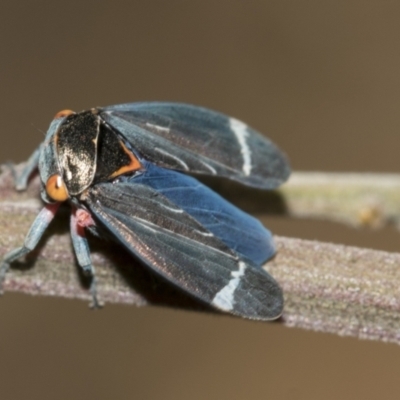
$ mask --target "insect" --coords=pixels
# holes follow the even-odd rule
[[[0,282],[2,282],[11,263],[34,249],[62,203],[67,201],[71,206],[71,237],[78,264],[91,278],[92,306],[99,307],[96,288],[96,278],[85,233],[86,229],[100,236],[106,232],[144,264],[190,295],[218,309],[235,315],[253,319],[270,320],[280,316],[283,306],[283,294],[277,282],[261,267],[275,252],[271,234],[259,221],[237,208],[194,178],[192,174],[214,175],[235,180],[243,184],[263,189],[274,189],[286,180],[291,171],[286,158],[272,142],[238,120],[204,108],[178,103],[148,102],[117,105],[92,109],[78,113],[68,110],[59,112],[51,123],[44,141],[32,155],[16,182],[17,189],[25,189],[32,171],[38,168],[42,184],[41,196],[45,204],[33,223],[22,246],[6,254],[0,268]]]

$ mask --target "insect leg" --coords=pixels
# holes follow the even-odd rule
[[[16,248],[5,255],[0,266],[0,294],[2,291],[2,284],[6,274],[10,267],[10,264],[17,259],[31,252],[37,245],[55,215],[60,203],[56,203],[54,204],[47,204],[38,214],[25,238],[23,246]]]
[[[14,177],[15,185],[16,190],[21,191],[26,190],[28,184],[28,180],[33,171],[37,168],[39,160],[41,146],[39,146],[28,159],[21,173],[17,174],[13,163],[8,163],[8,165],[11,169],[12,173]]]
[[[97,297],[97,283],[95,271],[93,264],[92,264],[88,242],[85,236],[84,225],[82,218],[87,220],[88,217],[91,221],[90,215],[86,211],[78,209],[74,209],[71,215],[71,238],[78,264],[82,269],[85,275],[87,275],[91,277],[90,291],[92,296],[92,301],[90,304],[90,308],[101,308],[102,306]]]

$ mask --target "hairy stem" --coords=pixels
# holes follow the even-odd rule
[[[277,256],[265,266],[282,286],[285,294],[285,312],[280,322],[286,325],[359,337],[400,343],[400,254],[280,237],[275,237],[278,250]],[[297,173],[280,192],[280,202],[284,202],[283,210],[290,215],[333,219],[355,224],[366,222],[376,227],[388,221],[398,221],[400,198],[400,178],[394,175],[369,175],[303,174]],[[87,283],[76,267],[68,231],[68,210],[61,211],[39,246],[25,261],[14,264],[4,283],[4,289],[32,294],[50,295],[91,300]],[[137,263],[127,254],[114,244],[94,239],[91,243],[93,263],[97,273],[99,298],[106,302],[128,303],[138,305],[165,305],[190,309],[205,310],[201,305],[163,282]],[[38,198],[38,180],[34,179],[27,192],[20,193],[14,192],[11,174],[6,170],[0,176],[0,248],[1,255],[20,245],[34,218],[42,206]],[[362,213],[363,206],[377,211]]]

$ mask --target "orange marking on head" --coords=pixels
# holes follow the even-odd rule
[[[46,192],[50,198],[56,201],[61,202],[67,200],[69,196],[67,188],[62,178],[59,174],[55,174],[50,177],[47,181],[46,186]]]
[[[75,112],[71,110],[67,109],[63,110],[59,112],[55,115],[54,119],[67,117],[68,116],[72,114],[75,114]]]
[[[120,143],[125,153],[129,156],[131,162],[127,165],[125,165],[120,168],[111,175],[110,178],[114,178],[125,173],[130,172],[132,172],[141,169],[142,166],[139,161],[130,150],[126,147],[122,141],[120,141]]]

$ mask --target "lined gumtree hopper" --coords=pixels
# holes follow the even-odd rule
[[[283,306],[283,294],[277,283],[261,266],[276,253],[271,234],[258,220],[238,209],[192,176],[198,174],[217,176],[232,179],[246,185],[262,189],[274,189],[288,178],[290,169],[286,158],[272,142],[238,120],[204,108],[184,104],[152,102],[125,104],[93,109],[77,113],[66,109],[57,113],[49,128],[44,141],[30,158],[16,183],[17,189],[25,189],[31,173],[38,167],[42,184],[41,195],[45,205],[36,218],[21,247],[6,254],[0,268],[0,283],[3,279],[12,262],[33,250],[38,243],[62,202],[71,204],[71,237],[78,264],[92,278],[90,287],[94,308],[99,306],[96,290],[96,279],[85,234],[86,229],[99,236],[111,236],[144,264],[190,295],[222,311],[252,319],[271,320],[280,316]]]

